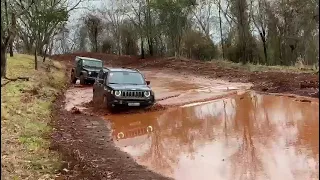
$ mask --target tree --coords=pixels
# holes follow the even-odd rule
[[[8,46],[11,42],[16,34],[17,33],[16,18],[19,17],[24,14],[27,13],[30,8],[30,7],[34,5],[34,1],[29,1],[28,4],[24,2],[13,1],[3,0],[5,1],[1,1],[1,77],[5,77],[6,75],[7,61],[6,49],[7,51]],[[19,3],[23,3],[25,8],[21,9],[16,7]],[[11,22],[9,22],[9,19],[11,19]]]
[[[92,49],[94,52],[98,52],[98,38],[101,34],[102,33],[102,29],[103,25],[102,24],[102,20],[98,17],[92,14],[88,14],[84,19],[84,24],[86,25],[87,31],[89,38],[90,41],[92,45]]]
[[[153,9],[154,7],[157,11],[159,15],[160,26],[162,30],[168,39],[169,43],[172,47],[173,52],[172,52],[176,57],[180,56],[181,51],[181,47],[182,37],[185,30],[189,28],[189,21],[188,17],[190,14],[193,7],[194,9],[195,1],[181,0],[174,1],[166,0],[156,0],[153,4]]]
[[[38,0],[36,5],[31,7],[27,13],[20,17],[18,23],[20,28],[21,36],[24,42],[30,46],[26,49],[28,53],[34,52],[35,58],[35,69],[37,69],[37,55],[46,56],[46,52],[51,41],[53,41],[53,37],[59,33],[64,26],[66,21],[68,20],[68,14],[78,6],[81,0],[77,1],[75,5],[71,7],[68,7],[68,2],[59,0]],[[24,4],[19,4],[20,8],[24,8]]]
[[[120,26],[121,40],[121,44],[123,52],[122,53],[126,55],[136,55],[138,50],[137,43],[137,39],[135,35],[134,25],[133,25],[129,22],[125,22]]]

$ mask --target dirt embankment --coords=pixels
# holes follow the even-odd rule
[[[206,62],[194,60],[187,60],[168,58],[160,58],[140,59],[134,56],[120,56],[97,53],[73,53],[75,54],[56,55],[51,58],[65,62],[70,65],[74,62],[75,56],[81,56],[97,58],[103,60],[104,60],[106,66],[119,66],[132,67],[142,69],[173,70],[182,73],[190,73],[211,78],[217,78],[227,80],[231,82],[247,82],[254,83],[252,89],[265,92],[274,93],[286,93],[299,95],[313,97],[319,97],[319,78],[318,74],[306,73],[272,72],[273,71],[263,72],[251,72],[235,67],[231,67],[221,66],[214,62]]]

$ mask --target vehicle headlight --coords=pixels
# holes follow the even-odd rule
[[[150,97],[151,94],[150,91],[145,91],[144,94],[145,97]]]
[[[114,91],[114,95],[116,96],[120,96],[121,95],[121,91]]]
[[[91,75],[91,72],[89,70],[88,75]]]

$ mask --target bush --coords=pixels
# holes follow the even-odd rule
[[[186,33],[186,34],[183,38],[183,54],[187,56],[188,58],[204,60],[210,60],[216,58],[218,53],[217,48],[209,37],[208,37],[197,31],[191,30]]]

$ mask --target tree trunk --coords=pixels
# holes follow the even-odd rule
[[[141,59],[144,59],[145,57],[144,49],[144,45],[142,44],[144,44],[143,39],[142,37],[141,39]]]
[[[220,33],[221,45],[222,51],[222,55],[223,59],[225,59],[224,44],[223,37],[222,24],[221,13],[221,9],[219,5],[219,19]],[[219,4],[221,4],[221,1],[220,3],[221,0],[219,0]]]
[[[37,52],[37,48],[35,48],[34,53],[35,58],[34,56],[35,60],[34,58],[35,67],[35,70],[38,70],[38,65]]]
[[[267,51],[267,47],[265,37],[263,40],[263,46],[265,58],[265,63],[268,64],[268,60]]]
[[[43,62],[45,62],[47,54],[49,44],[47,44],[44,52],[43,58]]]
[[[13,57],[13,40],[14,39],[10,40],[9,47],[10,58],[11,57]]]
[[[153,56],[154,52],[153,54],[153,43],[151,38],[149,36],[148,40],[149,52],[150,56]]]
[[[7,47],[1,44],[1,77],[5,77],[6,76],[7,60],[7,53],[6,51]]]

